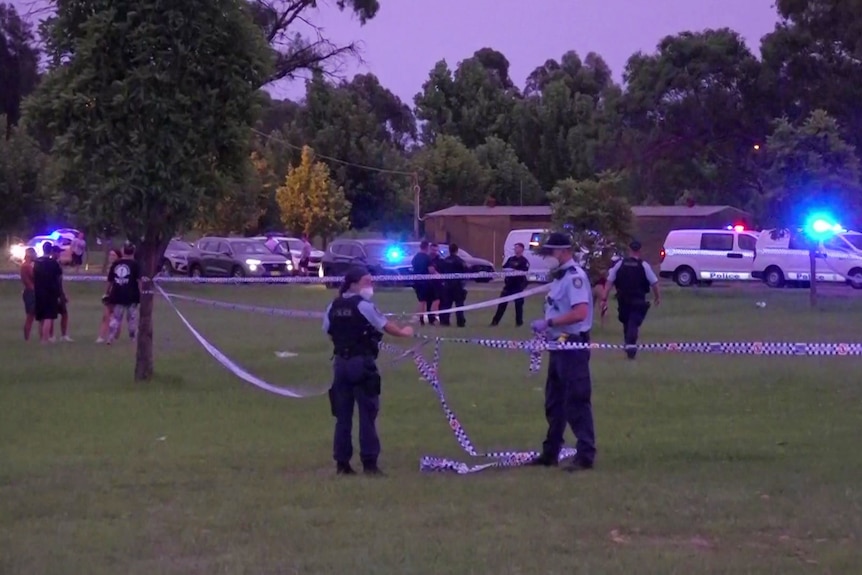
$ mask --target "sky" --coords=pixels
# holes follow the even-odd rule
[[[385,86],[410,105],[436,62],[444,58],[452,68],[482,47],[491,47],[503,53],[511,63],[510,76],[521,87],[530,72],[550,58],[559,59],[565,51],[574,50],[583,56],[592,51],[603,56],[619,81],[627,59],[636,51],[653,52],[662,37],[684,31],[728,27],[740,32],[754,53],[758,56],[760,39],[775,27],[777,16],[772,0],[380,0],[381,9],[375,18],[363,26],[353,17],[334,8],[334,0],[322,0],[323,6],[311,18],[331,40],[339,43],[360,42],[363,62],[346,62],[339,73],[349,78],[356,73],[374,73]],[[302,98],[305,82],[297,80],[272,87],[270,91],[277,97]],[[22,14],[30,9],[35,0],[12,0]]]

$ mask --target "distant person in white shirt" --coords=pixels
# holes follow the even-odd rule
[[[312,248],[311,244],[309,240],[308,234],[302,234],[302,241],[303,243],[300,257],[299,266],[300,274],[307,277]]]
[[[72,265],[77,268],[83,265],[83,261],[86,250],[86,241],[84,237],[84,234],[79,232],[71,244],[72,258]]]

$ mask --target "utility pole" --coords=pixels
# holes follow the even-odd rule
[[[421,190],[418,179],[418,174],[414,173],[412,178],[414,197],[414,236],[417,241],[421,239],[420,234],[421,208],[420,204],[421,194]]]

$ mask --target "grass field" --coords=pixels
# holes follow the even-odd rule
[[[73,343],[44,346],[20,341],[20,293],[14,282],[1,282],[0,297],[0,571],[3,575],[318,574],[528,574],[859,573],[862,568],[862,457],[862,379],[860,358],[789,358],[646,354],[629,363],[615,353],[595,353],[592,364],[599,457],[595,471],[573,477],[554,469],[494,470],[467,477],[419,474],[418,459],[424,454],[463,458],[433,395],[408,362],[383,364],[384,392],[380,425],[387,478],[336,478],[331,457],[331,419],[325,397],[291,400],[266,394],[232,377],[201,349],[163,301],[158,303],[156,325],[157,380],[143,386],[131,383],[133,348],[127,340],[111,348],[93,344],[100,312],[97,285],[70,285]],[[806,310],[806,292],[739,293],[717,289],[667,293],[662,308],[652,311],[644,330],[644,341],[760,340],[859,341],[862,299],[845,297],[824,298],[822,310]],[[526,356],[482,348],[444,345],[441,374],[453,407],[479,449],[537,449],[544,434],[541,376],[528,377]],[[206,308],[183,302],[179,308],[206,337],[249,370],[270,382],[314,392],[327,389],[329,349],[317,323]],[[321,309],[332,294],[320,288],[272,286],[215,287],[183,285],[173,291],[223,300],[291,308]],[[469,328],[456,332],[526,338],[512,327],[489,330],[490,310],[468,314]],[[413,308],[406,292],[381,292],[376,299],[387,312]],[[597,341],[618,342],[619,325],[611,321],[596,333]],[[299,356],[280,360],[275,351],[292,351]],[[540,301],[531,301],[528,316],[537,315]],[[473,301],[494,296],[483,291],[472,295]]]

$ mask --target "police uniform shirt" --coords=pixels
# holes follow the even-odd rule
[[[651,286],[658,283],[658,279],[651,266],[647,262],[643,261],[641,263],[645,271],[647,280]],[[618,272],[622,265],[624,260],[622,258],[613,266],[609,272],[607,281],[612,284],[615,282]]]
[[[512,269],[510,270],[525,272],[529,271],[530,265],[526,257],[514,255],[507,259],[503,266],[504,269]],[[504,283],[511,288],[525,288],[527,284],[527,280],[526,276],[510,276],[505,278]]]
[[[385,326],[388,322],[387,318],[378,310],[374,304],[367,300],[363,299],[357,305],[358,310],[369,323],[377,330],[382,332]],[[323,320],[323,330],[328,335],[330,326],[329,313],[333,304],[331,302],[326,308]],[[342,297],[353,297],[362,298],[358,294],[345,293]]]
[[[548,331],[550,337],[558,338],[565,334],[574,335],[591,330],[593,319],[593,301],[592,291],[587,274],[571,260],[559,268],[557,278],[553,280],[545,305],[545,320],[552,320],[566,314],[575,306],[581,304],[587,304],[587,315],[583,321],[568,325],[551,327]]]

